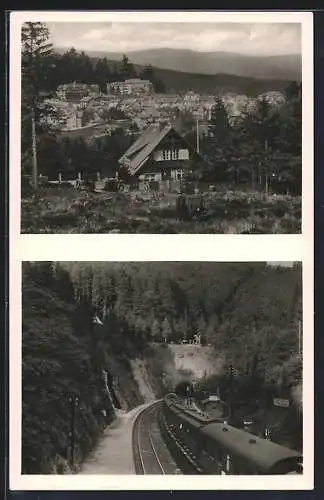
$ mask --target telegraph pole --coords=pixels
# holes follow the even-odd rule
[[[229,422],[231,423],[233,420],[233,378],[233,366],[231,363],[230,367],[229,376],[229,382],[230,386],[229,388],[230,392],[229,399]]]
[[[266,166],[265,175],[265,193],[267,197],[269,193],[269,188],[268,173],[267,167]]]
[[[31,114],[32,136],[32,184],[35,191],[38,187],[38,174],[37,153],[36,131],[36,123],[34,103],[32,106]]]
[[[199,122],[197,118],[196,123],[196,146],[197,152],[198,154],[200,149],[199,144]]]
[[[76,396],[70,396],[69,398],[69,402],[71,407],[71,411],[70,432],[69,431],[70,438],[70,460],[72,467],[74,464],[74,458],[75,438],[75,410],[79,402],[79,398]]]
[[[265,166],[265,192],[266,196],[268,196],[269,190],[268,170],[269,167],[268,162],[268,148],[269,150],[268,143],[268,139],[265,139],[265,141],[264,148],[266,153]]]
[[[302,332],[301,325],[301,320],[299,320],[298,325],[298,353],[300,358],[302,355],[302,335],[301,330]]]

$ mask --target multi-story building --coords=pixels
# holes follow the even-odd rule
[[[67,116],[65,127],[67,130],[81,128],[82,124],[82,115],[80,112],[74,111]]]
[[[88,85],[89,93],[96,95],[100,95],[100,88],[98,84],[90,84]]]
[[[190,105],[188,106],[197,105],[200,103],[200,95],[192,91],[190,91],[185,95],[183,100],[185,105]]]
[[[79,103],[78,104],[78,108],[81,109],[86,109],[88,106],[91,100],[91,98],[90,96],[86,96],[81,98]]]
[[[56,93],[58,98],[62,100],[71,101],[80,101],[84,97],[88,96],[89,92],[89,85],[81,83],[74,82],[60,85],[59,86]]]
[[[260,95],[258,99],[261,100],[261,99],[265,99],[271,107],[275,108],[279,108],[285,101],[286,100],[285,96],[282,92],[276,91],[270,91],[268,92]]]
[[[47,125],[49,126],[56,129],[60,129],[64,127],[66,123],[66,114],[65,110],[59,108],[52,110],[55,112],[45,115],[41,122],[48,124]]]
[[[153,93],[153,86],[151,82],[147,80],[135,79],[128,79],[128,80],[116,82],[112,82],[107,84],[107,94],[115,94],[123,96],[137,95],[144,94],[149,94]]]
[[[63,130],[74,129],[82,127],[82,112],[72,109],[64,108],[60,106],[53,106],[53,112],[45,115],[42,121],[51,127]]]

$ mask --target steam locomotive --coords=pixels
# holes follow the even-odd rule
[[[301,454],[286,447],[258,437],[243,430],[231,426],[222,418],[213,418],[206,414],[187,408],[175,394],[170,394],[165,397],[160,423],[162,432],[173,456],[186,473],[191,474],[242,475],[259,475],[302,474],[303,470],[302,463],[303,458]]]

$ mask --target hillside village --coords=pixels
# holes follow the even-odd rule
[[[191,113],[193,117],[201,122],[201,131],[205,130],[211,115],[211,110],[215,102],[216,95],[199,94],[189,90],[182,94],[156,94],[150,81],[134,78],[119,82],[107,83],[106,93],[101,92],[98,85],[73,82],[59,85],[53,98],[45,99],[45,103],[52,106],[54,113],[45,117],[46,123],[64,132],[84,127],[89,127],[104,124],[105,128],[104,133],[109,134],[118,127],[123,127],[128,135],[135,130],[141,131],[150,125],[176,121],[181,112]],[[277,91],[270,91],[257,97],[229,93],[225,93],[222,98],[230,117],[233,121],[244,112],[254,110],[257,102],[265,98],[273,108],[285,101],[284,93]],[[95,127],[93,136],[97,134]],[[115,117],[121,116],[117,121]]]
[[[248,232],[300,232],[301,160],[301,103],[302,89],[300,81],[276,80],[240,76],[233,74],[198,75],[153,67],[149,62],[143,67],[135,66],[124,53],[121,61],[112,63],[104,57],[94,59],[72,48],[60,55],[53,49],[43,58],[45,67],[29,66],[27,45],[23,61],[21,146],[22,230],[40,232],[64,231],[97,232]],[[44,214],[37,223],[36,213]],[[26,27],[26,41],[30,35]],[[282,208],[277,204],[279,195]]]

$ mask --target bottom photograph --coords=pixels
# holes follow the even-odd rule
[[[303,474],[302,327],[302,264],[298,262],[38,262],[22,263],[22,474],[60,474],[251,475]]]

